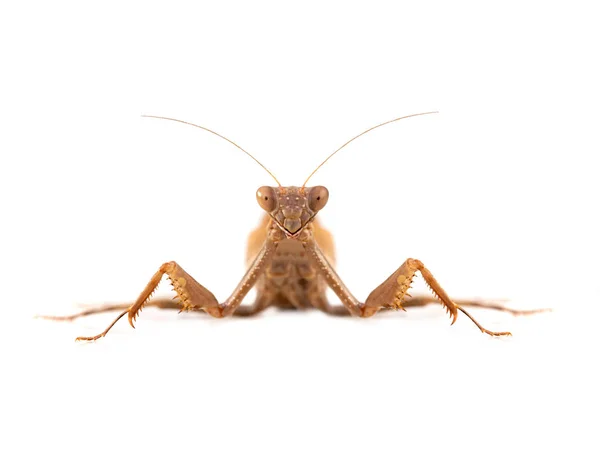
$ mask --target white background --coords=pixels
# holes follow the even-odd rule
[[[33,2],[1,7],[0,139],[2,318],[2,448],[250,448],[524,448],[551,444],[597,449],[598,387],[596,317],[598,299],[598,151],[599,87],[597,15],[589,2],[504,2],[492,7],[479,2],[301,2],[221,2],[217,3],[135,2]],[[298,185],[329,153],[366,128],[398,116],[432,110],[441,114],[409,119],[371,132],[337,154],[309,183],[327,185],[331,201],[319,217],[336,236],[339,272],[356,295],[362,299],[409,256],[423,260],[452,297],[512,298],[514,307],[555,307],[554,314],[516,318],[495,312],[472,311],[488,328],[513,331],[513,338],[495,339],[482,335],[463,315],[452,328],[439,306],[365,320],[332,318],[320,314],[270,311],[254,319],[217,319],[145,309],[134,331],[124,322],[96,344],[74,344],[75,335],[97,333],[112,320],[112,314],[62,324],[30,319],[36,313],[70,313],[79,305],[132,301],[161,263],[174,259],[223,300],[242,276],[245,238],[261,217],[254,196],[258,186],[274,183],[267,173],[233,146],[205,132],[174,123],[140,118],[141,114],[165,115],[211,127],[249,150],[285,184]]]

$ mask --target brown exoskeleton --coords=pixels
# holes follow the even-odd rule
[[[370,317],[383,309],[402,309],[439,302],[445,307],[454,323],[460,310],[483,332],[493,336],[510,335],[510,332],[494,332],[483,327],[465,310],[464,306],[489,308],[518,314],[541,311],[516,311],[497,304],[473,300],[452,301],[421,260],[409,258],[366,298],[364,303],[355,298],[332,267],[333,243],[330,233],[322,228],[316,217],[328,202],[329,192],[324,186],[306,187],[307,183],[314,173],[337,152],[355,139],[376,128],[405,118],[432,113],[428,112],[398,118],[375,126],[354,137],[333,153],[314,170],[301,187],[283,187],[271,172],[251,155],[232,141],[209,129],[176,119],[154,116],[145,116],[180,122],[206,130],[228,141],[249,155],[274,178],[278,186],[273,187],[265,186],[259,188],[256,194],[259,205],[266,213],[260,226],[251,233],[247,250],[249,265],[247,271],[228,299],[220,303],[211,292],[198,282],[174,261],[162,264],[137,299],[132,305],[110,305],[84,311],[61,319],[70,319],[96,313],[125,309],[101,334],[89,337],[78,337],[77,340],[95,340],[106,335],[116,322],[126,315],[132,327],[143,306],[178,309],[182,311],[203,311],[218,319],[234,315],[247,316],[259,313],[269,306],[288,308],[315,308],[329,314]],[[433,297],[412,297],[406,293],[418,271],[433,292]],[[176,294],[174,299],[149,300],[165,274],[170,281]],[[326,296],[327,287],[331,288],[342,302],[339,306],[330,305]],[[240,305],[251,288],[256,288],[256,300],[252,306]]]

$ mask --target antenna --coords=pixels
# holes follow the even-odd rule
[[[356,139],[369,132],[375,129],[394,122],[404,119],[423,115],[432,114],[438,113],[438,111],[432,111],[426,112],[413,114],[393,119],[383,123],[381,123],[366,130],[351,139],[345,143],[326,158],[309,176],[304,183],[302,187],[304,188],[312,176],[332,157],[346,146]]]
[[[243,152],[249,156],[257,163],[266,171],[268,172],[271,177],[275,180],[279,187],[282,187],[277,179],[270,170],[269,170],[259,161],[252,155],[247,151],[242,148],[237,144],[231,140],[212,130],[205,127],[188,122],[182,120],[166,117],[150,115],[143,115],[140,117],[148,118],[152,118],[172,121],[177,122],[195,127],[209,132],[227,141],[232,144]]]

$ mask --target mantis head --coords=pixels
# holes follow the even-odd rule
[[[257,200],[262,209],[266,211],[283,232],[290,237],[297,235],[313,220],[316,215],[327,203],[329,194],[327,189],[323,186],[305,187],[277,187],[263,186],[258,189],[256,193]]]

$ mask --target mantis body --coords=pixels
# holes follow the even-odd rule
[[[475,300],[453,301],[426,267],[420,260],[409,258],[371,293],[364,302],[355,297],[333,268],[334,249],[331,234],[320,225],[316,215],[328,204],[329,192],[325,186],[306,187],[306,184],[315,172],[336,153],[355,139],[376,128],[402,119],[432,113],[428,112],[398,118],[375,126],[354,137],[333,153],[314,170],[301,187],[281,185],[271,172],[251,155],[232,141],[209,129],[176,119],[154,116],[145,116],[180,122],[206,130],[228,141],[249,155],[274,178],[278,186],[263,186],[258,189],[256,195],[258,204],[266,213],[259,227],[251,233],[248,244],[248,269],[230,296],[222,302],[174,261],[163,263],[132,305],[109,305],[87,310],[71,316],[50,318],[57,319],[70,319],[91,314],[115,310],[123,310],[102,333],[89,337],[78,337],[77,340],[96,340],[106,335],[116,322],[126,315],[132,328],[143,307],[151,306],[189,311],[202,311],[216,318],[223,318],[234,315],[245,316],[257,314],[271,306],[300,309],[314,308],[329,314],[354,316],[367,318],[384,309],[402,309],[440,302],[450,315],[453,324],[461,311],[484,333],[494,336],[511,335],[505,331],[491,331],[480,325],[464,307],[469,306],[488,308],[519,314],[542,311],[516,311],[497,304]],[[433,297],[411,297],[407,292],[418,271],[433,292]],[[151,300],[151,296],[164,276],[170,281],[176,294],[174,299]],[[330,305],[326,295],[327,288],[331,288],[343,305]],[[256,299],[252,305],[242,305],[243,300],[253,287],[256,291]]]

